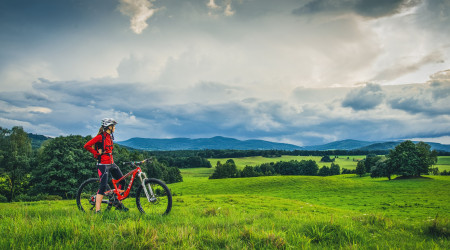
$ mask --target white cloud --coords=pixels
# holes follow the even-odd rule
[[[148,25],[146,20],[153,16],[158,9],[153,7],[153,2],[156,0],[120,0],[119,9],[121,13],[130,17],[130,28],[137,34],[141,34]]]
[[[231,6],[232,2],[232,0],[224,0],[222,1],[222,5],[218,5],[215,0],[210,0],[207,4],[207,6],[209,9],[208,15],[214,17],[223,12],[223,15],[228,16],[226,17],[232,16],[235,14],[235,10],[233,10]]]
[[[207,7],[211,9],[217,9],[221,8],[215,3],[215,0],[211,0],[207,3]]]
[[[231,0],[230,3],[227,3],[224,13],[225,16],[231,16],[235,14],[235,11],[232,9],[231,4]]]

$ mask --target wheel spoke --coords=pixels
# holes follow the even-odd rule
[[[149,185],[152,191],[148,190],[148,194],[150,197],[150,203],[142,186],[138,189],[136,201],[139,210],[143,213],[154,215],[164,215],[169,213],[171,209],[172,203],[172,199],[170,191],[166,185],[162,182],[158,180],[154,179],[146,179],[145,186],[148,187]],[[153,193],[153,196],[150,194]]]
[[[77,204],[79,209],[83,211],[95,211],[95,201],[96,197],[99,187],[99,180],[95,178],[93,178],[84,182],[80,187],[77,194]],[[102,210],[106,210],[107,206],[108,206],[109,200],[108,196],[104,196],[104,198],[101,203],[101,208]],[[111,189],[107,186],[107,191]]]

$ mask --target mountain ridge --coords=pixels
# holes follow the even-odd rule
[[[142,150],[159,151],[186,150],[221,149],[250,150],[289,150],[287,151],[298,150],[322,151],[331,150],[359,150],[363,151],[386,150],[392,149],[403,141],[364,141],[349,139],[337,141],[321,145],[307,146],[302,147],[294,144],[280,143],[254,139],[248,140],[241,140],[220,136],[216,136],[209,138],[199,138],[195,139],[185,138],[160,139],[135,137],[127,140],[116,142],[120,145]],[[450,152],[450,145],[442,144],[438,143],[426,142],[428,144],[434,149],[438,151]]]
[[[302,150],[302,147],[291,144],[270,142],[262,140],[246,140],[242,141],[237,139],[219,136],[208,138],[199,138],[195,139],[185,138],[160,139],[144,138],[131,138],[125,141],[116,142],[120,145],[136,148],[136,149],[161,151],[170,150],[191,150],[214,149],[219,149],[256,150],[269,150],[273,149],[280,150]]]

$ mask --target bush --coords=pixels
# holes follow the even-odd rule
[[[58,200],[62,200],[62,197],[57,195],[48,195],[43,199],[48,200],[54,200],[52,201]]]
[[[38,201],[37,196],[31,196],[24,194],[20,194],[15,197],[14,201],[18,202],[33,201]]]
[[[356,170],[352,170],[344,168],[342,170],[342,174],[356,174]]]
[[[0,203],[6,203],[7,202],[7,198],[5,196],[1,195],[0,196]]]
[[[323,156],[320,161],[323,162],[334,162],[335,161],[334,157],[332,160],[329,155],[325,155],[327,156]]]
[[[440,172],[440,175],[445,176],[446,176],[450,175],[450,171],[449,171],[443,170],[445,171]]]
[[[35,201],[46,200],[62,200],[62,197],[57,195],[53,195],[43,194],[33,195],[21,194],[15,197],[14,201],[23,202]]]

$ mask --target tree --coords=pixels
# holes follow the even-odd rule
[[[240,176],[241,177],[255,177],[260,176],[260,173],[256,172],[254,168],[251,166],[247,166],[241,171]]]
[[[1,131],[0,136],[1,158],[0,156],[2,180],[7,183],[1,186],[5,187],[6,191],[5,195],[8,201],[13,201],[17,193],[26,187],[30,178],[29,172],[32,153],[31,142],[28,137],[28,134],[24,131],[22,127],[15,126],[10,130],[0,128]]]
[[[172,183],[181,182],[183,181],[182,176],[180,170],[176,167],[168,167],[167,170],[167,176],[168,176],[167,180],[164,181],[169,184]]]
[[[323,162],[334,162],[335,160],[336,159],[331,159],[329,155],[326,155],[322,157],[320,161]]]
[[[391,176],[393,175],[394,171],[395,170],[391,168],[393,167],[389,165],[386,160],[381,159],[375,163],[375,166],[373,166],[370,173],[372,178],[385,177],[389,178],[387,179],[390,180],[391,180]]]
[[[437,152],[438,151],[434,150],[431,151],[431,146],[423,142],[416,143],[416,147],[418,151],[419,159],[419,165],[417,169],[416,170],[416,176],[420,176],[420,174],[427,174],[430,170],[431,166],[435,165],[437,162]]]
[[[301,175],[315,176],[318,174],[319,168],[317,164],[314,160],[302,160],[301,163],[302,164],[300,174]]]
[[[318,174],[320,176],[329,176],[330,174],[330,168],[326,166],[323,166],[323,167],[319,169]]]
[[[422,174],[427,174],[431,166],[437,162],[437,155],[436,151],[430,151],[431,147],[427,143],[419,142],[416,146],[412,141],[407,140],[399,144],[395,149],[390,151],[387,157],[388,158],[387,163],[392,170],[393,168],[394,174],[405,176],[419,176]]]
[[[33,190],[34,194],[43,193],[53,195],[58,195],[64,198],[74,198],[78,187],[85,179],[92,177],[97,177],[96,161],[90,153],[84,149],[84,144],[92,138],[72,135],[65,137],[59,137],[45,141],[39,150],[38,155],[38,165],[32,173],[33,177],[32,183],[34,184]]]
[[[330,171],[330,175],[339,175],[340,173],[340,166],[338,164],[332,163],[331,164]]]
[[[376,163],[377,162],[381,159],[381,156],[378,156],[373,154],[369,154],[368,156],[367,154],[365,161],[364,159],[365,169],[366,173],[370,173],[373,166],[374,167]]]
[[[217,163],[216,168],[212,175],[208,178],[210,179],[214,179],[231,178],[239,177],[237,169],[235,164],[233,160],[231,159],[229,159],[225,164],[221,164],[221,163],[219,160]]]
[[[358,161],[356,169],[356,174],[360,176],[361,177],[366,173],[365,162],[363,161]]]

